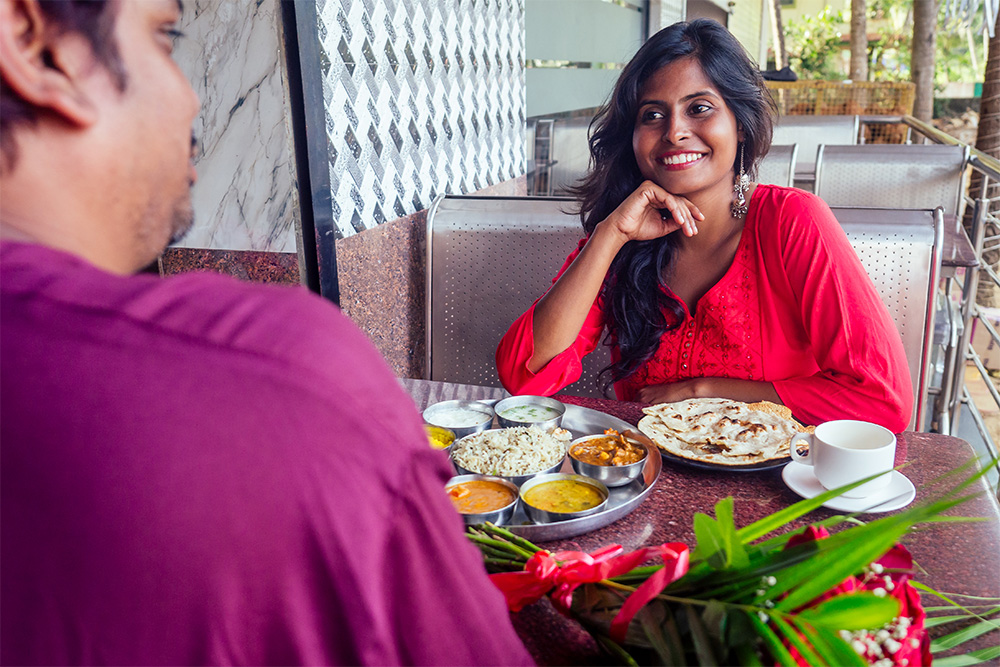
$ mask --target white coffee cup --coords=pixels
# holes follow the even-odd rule
[[[813,434],[801,433],[794,436],[791,442],[791,457],[796,462],[813,467],[815,476],[826,489],[832,489],[848,484],[877,473],[892,470],[895,456],[896,440],[894,433],[879,425],[855,420],[837,420],[820,424]],[[891,480],[891,474],[885,474],[842,494],[846,497],[867,497],[886,487]],[[795,446],[800,442],[808,442],[810,451],[805,455],[799,454]]]

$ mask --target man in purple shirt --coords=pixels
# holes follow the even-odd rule
[[[6,664],[200,664],[523,664],[531,661],[513,630],[502,599],[487,579],[477,551],[462,537],[461,522],[441,488],[450,472],[443,456],[429,448],[413,405],[363,335],[334,308],[305,290],[250,285],[207,274],[168,279],[134,274],[191,224],[191,127],[199,101],[170,57],[179,11],[177,0],[41,3],[36,0],[0,0],[0,141],[0,606],[0,660]]]

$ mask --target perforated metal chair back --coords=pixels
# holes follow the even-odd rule
[[[943,215],[940,209],[928,210],[832,207],[833,212],[845,231],[864,268],[871,278],[896,325],[906,351],[915,400],[909,430],[923,430],[926,407],[935,312],[934,301],[940,274],[943,231]]]
[[[852,146],[819,146],[817,158],[815,192],[832,206],[882,207],[887,208],[934,208],[941,205],[945,215],[957,215],[965,188],[968,154],[968,147],[938,144],[914,145],[869,144]]]
[[[758,183],[771,184],[789,188],[794,185],[795,168],[798,150],[797,145],[792,145],[772,145],[758,167],[758,172],[756,180]]]
[[[552,279],[584,234],[579,217],[568,213],[575,202],[569,198],[502,198],[447,196],[436,199],[428,213],[427,252],[427,370],[429,379],[497,387],[501,386],[494,362],[496,346],[513,321],[550,287]],[[601,345],[584,359],[582,378],[565,390],[567,394],[601,396],[596,383],[599,371],[610,363],[610,353]]]
[[[428,212],[427,255],[427,377],[434,380],[500,387],[494,361],[496,346],[512,322],[549,288],[552,279],[583,234],[578,217],[570,213],[575,202],[568,198],[500,198],[465,196],[440,196]],[[834,208],[834,213],[845,230],[899,330],[907,354],[916,402],[911,428],[923,423],[934,313],[932,305],[940,268],[943,221],[940,211]],[[602,345],[584,359],[582,379],[565,389],[565,393],[586,396],[601,396],[596,380],[600,370],[610,363],[609,351]]]
[[[773,134],[772,143],[779,145],[798,144],[796,172],[799,179],[811,179],[815,171],[816,156],[819,144],[834,145],[852,145],[858,143],[860,121],[857,115],[818,115],[814,116],[798,115],[783,115],[778,117]]]

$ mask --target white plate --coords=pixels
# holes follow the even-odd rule
[[[915,487],[909,479],[897,470],[890,473],[890,483],[876,494],[861,498],[836,497],[826,502],[824,506],[837,511],[878,513],[892,511],[907,506],[915,499]],[[805,498],[813,498],[826,490],[814,475],[812,467],[792,461],[782,471],[782,479],[792,491]]]

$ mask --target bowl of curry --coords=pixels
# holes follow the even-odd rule
[[[595,479],[582,475],[563,473],[549,473],[535,476],[520,486],[520,499],[528,517],[536,523],[547,523],[584,517],[600,512],[606,507],[610,493],[606,485]]]
[[[586,436],[573,441],[568,449],[572,467],[579,474],[594,478],[609,487],[616,487],[628,485],[642,474],[649,451],[646,446],[639,442],[631,439],[612,429],[608,429],[602,434]]]
[[[496,525],[501,525],[509,521],[514,513],[518,498],[518,487],[509,481],[497,477],[475,474],[466,474],[452,477],[445,486],[445,490],[456,509],[462,516],[466,525],[480,524],[488,521]]]

